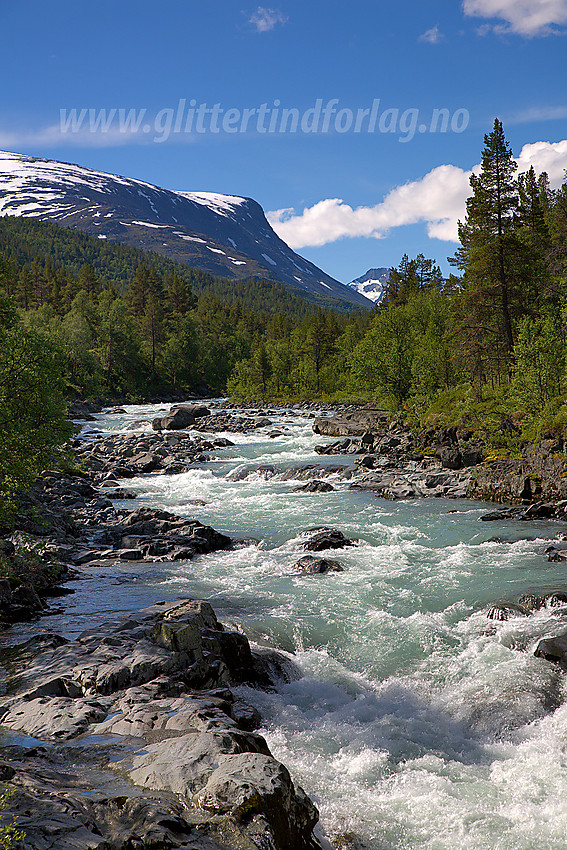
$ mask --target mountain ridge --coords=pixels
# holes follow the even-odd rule
[[[202,269],[220,277],[240,279],[260,277],[279,282],[297,294],[307,293],[339,299],[356,307],[369,307],[369,301],[360,293],[349,288],[294,252],[273,231],[260,205],[250,198],[207,192],[190,192],[169,190],[136,179],[113,175],[76,165],[9,152],[0,152],[0,216],[13,215],[52,221],[63,226],[77,229],[99,238],[153,251],[189,266]]]

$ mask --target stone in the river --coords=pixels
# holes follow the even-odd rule
[[[480,517],[481,521],[498,521],[518,518],[522,512],[522,508],[512,508],[507,510],[497,510],[484,515]]]
[[[539,642],[534,653],[535,656],[556,663],[567,671],[567,631],[555,637],[545,638]]]
[[[287,768],[269,755],[259,753],[255,755],[228,755],[223,758],[203,789],[197,795],[196,800],[201,808],[216,813],[228,814],[253,828],[256,817],[268,823],[272,834],[274,850],[288,850],[312,847],[312,830],[318,819],[318,813],[314,805],[300,788],[295,789]],[[269,850],[270,844],[260,845]]]
[[[524,605],[510,602],[500,602],[490,607],[487,612],[487,618],[492,620],[505,621],[516,617],[529,616],[533,610]]]
[[[270,465],[248,465],[228,474],[227,479],[234,481],[252,480],[256,479],[267,480],[271,478],[275,475],[276,471],[275,467]]]
[[[314,533],[305,541],[301,545],[305,550],[318,552],[327,549],[335,549],[349,547],[355,545],[354,541],[350,540],[344,536],[342,532],[336,529],[325,528],[313,529]]]
[[[152,426],[153,430],[181,430],[195,424],[195,417],[188,412],[180,409],[173,410],[168,413],[165,417],[159,418],[155,418],[152,422]]]
[[[329,559],[321,558],[317,558],[313,556],[307,555],[298,560],[294,566],[299,569],[304,573],[309,574],[323,574],[332,571],[341,572],[345,569],[336,561]]]
[[[307,484],[298,486],[294,488],[294,492],[329,492],[334,491],[334,488],[330,483],[316,479],[307,483]]]

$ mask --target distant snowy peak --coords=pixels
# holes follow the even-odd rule
[[[382,267],[369,269],[365,274],[349,283],[348,287],[354,290],[366,298],[375,303],[379,303],[383,298],[386,285],[390,275],[390,269]]]
[[[269,224],[260,205],[250,198],[207,192],[171,191],[139,180],[104,173],[76,165],[0,151],[0,215],[26,216],[53,221],[67,227],[76,228],[96,237],[154,251],[175,260],[222,277],[243,279],[257,277],[278,281],[298,293],[332,297],[360,306],[367,305],[367,300],[358,292],[348,288],[296,253],[278,237]]]

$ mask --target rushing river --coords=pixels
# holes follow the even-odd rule
[[[435,499],[392,503],[348,489],[348,484],[329,477],[336,490],[329,493],[293,492],[300,482],[254,475],[238,482],[226,475],[248,464],[271,464],[280,469],[310,463],[352,463],[352,458],[316,456],[314,445],[333,440],[314,435],[310,417],[271,414],[272,425],[247,436],[225,433],[236,445],[212,454],[210,463],[178,475],[147,475],[124,482],[139,498],[123,505],[132,509],[142,503],[163,507],[237,537],[256,538],[242,549],[197,557],[194,561],[150,565],[128,564],[92,573],[86,580],[74,582],[75,595],[65,599],[61,615],[40,621],[42,630],[76,632],[115,611],[138,608],[161,599],[190,595],[211,601],[219,618],[243,630],[251,641],[290,652],[304,676],[271,693],[240,689],[261,711],[269,747],[319,805],[323,829],[337,848],[461,850],[566,850],[567,841],[567,684],[556,667],[532,656],[539,637],[567,630],[567,617],[551,610],[501,623],[486,619],[486,606],[492,601],[567,588],[567,564],[548,563],[543,552],[560,527],[552,523],[480,523],[485,504]],[[346,571],[319,576],[301,575],[292,566],[301,556],[298,535],[315,526],[334,526],[360,545],[332,553]],[[105,433],[125,431],[134,420],[149,419],[164,407],[127,407],[127,414],[102,416],[91,426]],[[14,630],[19,639],[38,624]],[[270,439],[275,426],[285,433]]]

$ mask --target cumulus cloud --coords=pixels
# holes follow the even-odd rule
[[[292,210],[277,210],[268,214],[268,219],[280,237],[295,249],[311,246],[319,246],[347,237],[361,237],[383,238],[391,228],[422,222],[426,223],[429,236],[449,241],[457,241],[457,219],[462,214],[469,191],[470,173],[452,165],[440,165],[418,180],[406,183],[391,190],[381,203],[374,206],[352,207],[339,198],[324,199],[296,216]]]
[[[557,28],[567,24],[567,0],[463,0],[463,10],[466,15],[484,18],[498,18],[506,23],[494,25],[493,30],[501,32],[512,32],[527,37],[545,36],[559,32]]]
[[[274,29],[277,24],[282,24],[286,23],[288,19],[281,11],[260,6],[258,6],[256,11],[252,15],[248,21],[255,26],[258,32],[266,32]]]
[[[437,44],[443,39],[443,35],[440,31],[438,26],[436,25],[419,36],[419,41],[421,41],[433,44]]]
[[[465,218],[466,200],[471,193],[469,181],[472,172],[479,173],[480,164],[468,171],[453,165],[440,165],[421,178],[393,188],[380,203],[373,206],[362,206],[354,208],[338,197],[323,200],[297,214],[294,209],[280,209],[268,213],[268,219],[279,236],[293,248],[317,247],[348,237],[384,238],[392,228],[424,222],[428,237],[450,242],[458,242],[458,220]],[[567,163],[567,139],[556,143],[540,142],[525,145],[517,159],[519,172],[527,171],[532,165],[536,172],[547,171],[553,188],[562,184]]]
[[[554,143],[540,141],[524,145],[517,159],[519,172],[527,171],[532,165],[537,173],[544,171],[548,173],[552,188],[558,188],[564,181],[567,168],[567,139]]]

